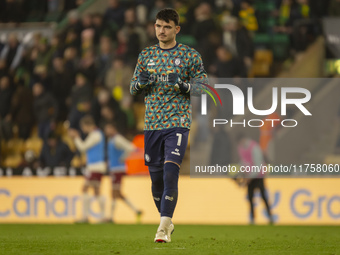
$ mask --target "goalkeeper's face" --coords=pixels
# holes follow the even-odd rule
[[[166,44],[173,42],[176,38],[176,34],[180,31],[180,26],[176,26],[174,22],[175,21],[170,20],[169,23],[163,20],[161,20],[157,19],[155,25],[156,35],[158,40],[163,43]]]

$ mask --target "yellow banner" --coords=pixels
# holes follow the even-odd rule
[[[34,177],[14,177],[10,178],[4,177],[0,179],[0,222],[5,223],[15,222],[48,223],[71,223],[80,218],[82,214],[81,187],[83,182],[83,177],[48,177],[44,178]],[[299,179],[266,179],[267,190],[275,222],[279,224],[340,224],[340,179]],[[179,184],[179,198],[174,217],[174,223],[197,224],[249,224],[249,205],[246,195],[246,189],[239,187],[231,179],[197,179],[181,176]],[[142,223],[159,223],[159,215],[154,204],[151,193],[151,183],[148,176],[125,177],[122,188],[123,192],[129,200],[144,212],[142,219]],[[116,223],[135,223],[135,214],[120,200],[116,206],[114,218]],[[263,224],[268,222],[260,195],[255,193],[255,223]],[[106,200],[106,215],[109,215],[110,201],[110,178],[104,177],[101,190]],[[98,220],[99,207],[95,201],[91,202],[91,221],[94,222]]]

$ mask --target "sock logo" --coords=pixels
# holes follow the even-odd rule
[[[167,196],[165,196],[165,200],[173,201],[173,197]]]
[[[160,201],[160,198],[158,197],[153,197],[155,201]]]

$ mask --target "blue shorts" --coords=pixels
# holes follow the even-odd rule
[[[166,129],[160,130],[148,130],[144,131],[144,138],[145,152],[144,157],[145,161],[145,165],[150,166],[163,166],[165,161],[171,161],[181,165],[186,149],[188,141],[189,129],[185,128],[177,127],[175,128]]]

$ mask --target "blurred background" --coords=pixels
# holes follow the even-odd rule
[[[86,115],[92,115],[100,129],[106,121],[114,121],[120,133],[142,148],[143,144],[144,108],[143,95],[132,97],[129,92],[129,86],[138,55],[143,48],[157,43],[154,28],[155,16],[158,11],[167,7],[175,8],[180,15],[181,31],[176,40],[195,48],[202,56],[205,68],[209,77],[226,78],[334,78],[340,73],[340,0],[212,0],[208,1],[170,0],[0,0],[0,222],[72,222],[79,213],[79,197],[82,180],[82,168],[86,163],[86,157],[78,152],[66,131],[70,128],[79,129],[79,120]],[[339,224],[340,212],[338,179],[269,179],[268,192],[277,223]],[[230,180],[189,180],[189,153],[187,153],[181,171],[181,198],[175,215],[180,223],[248,223],[249,219],[245,191]],[[330,163],[340,163],[339,117],[340,113],[338,100],[332,104],[334,95],[338,95],[339,85],[335,82],[315,82],[308,89],[321,97],[314,106],[322,117],[324,112],[332,112],[318,123],[329,123],[327,127],[306,135],[291,135],[278,131],[270,139],[277,140],[283,154],[289,149],[292,154],[298,152],[288,146],[290,142],[299,139],[305,153],[300,156],[301,162],[310,163],[317,157],[317,162]],[[143,155],[132,155],[127,161],[127,172],[129,176],[124,179],[124,191],[145,212],[141,222],[157,222],[157,214],[152,201],[149,178],[143,162]],[[134,216],[122,204],[117,211],[117,222],[133,223]],[[268,95],[268,86],[257,87],[255,101],[263,102]],[[196,215],[186,214],[193,207],[201,207],[201,213]],[[258,142],[262,132],[258,130],[249,135]],[[109,193],[109,180],[104,179],[103,192]],[[216,205],[210,198],[219,194],[217,199],[225,201]],[[266,214],[259,214],[259,223],[266,222]],[[308,129],[310,123],[306,122],[302,124],[302,130]],[[197,124],[194,118],[193,133]],[[237,194],[230,199],[227,194]],[[191,198],[194,189],[196,198]],[[319,197],[326,197],[320,203]],[[202,186],[208,189],[202,192]]]

